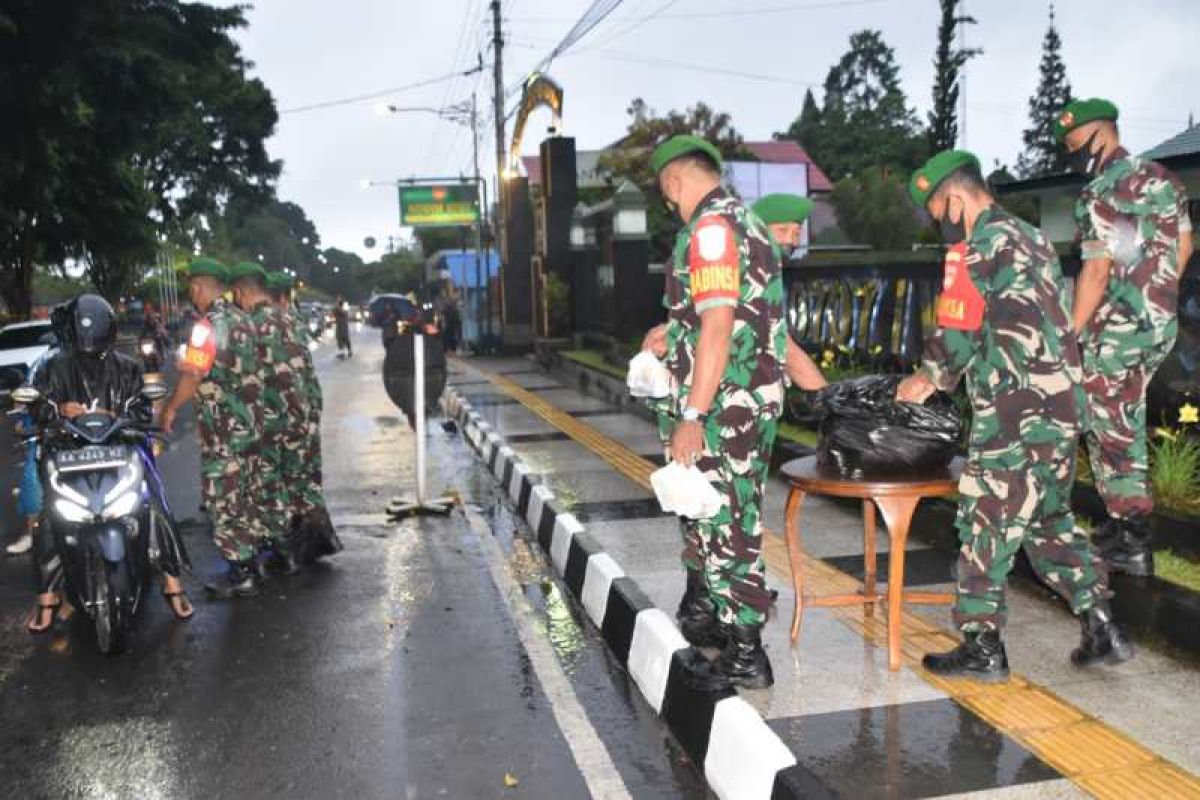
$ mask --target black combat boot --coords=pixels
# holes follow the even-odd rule
[[[1134,655],[1134,648],[1124,633],[1114,622],[1108,603],[1100,603],[1079,615],[1082,633],[1080,646],[1071,652],[1070,658],[1072,663],[1081,667],[1091,666],[1100,663],[1115,665],[1131,659]]]
[[[721,654],[714,663],[715,671],[727,677],[734,685],[750,689],[761,689],[770,687],[774,683],[772,667],[761,641],[761,625],[746,625],[735,623],[727,627],[728,640]]]
[[[258,595],[258,575],[253,561],[245,562],[229,562],[230,566],[229,573],[222,582],[205,584],[205,593],[211,598],[218,600],[226,600],[238,597],[249,597]]]
[[[964,642],[949,652],[938,654],[927,654],[922,661],[924,668],[933,674],[945,677],[967,677],[984,682],[995,683],[1006,681],[1009,676],[1009,669],[1005,648],[998,632],[989,630],[981,632],[964,632]]]
[[[687,585],[677,611],[677,620],[682,634],[689,643],[697,647],[724,647],[726,635],[717,618],[716,605],[709,594],[707,584],[702,573],[689,569],[687,573]]]
[[[1151,547],[1152,534],[1148,519],[1144,514],[1112,521],[1113,533],[1103,538],[1097,546],[1110,572],[1127,574],[1138,577],[1149,577],[1154,575],[1153,553]]]

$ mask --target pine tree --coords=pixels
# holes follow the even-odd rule
[[[1029,101],[1030,125],[1023,133],[1024,150],[1017,159],[1016,170],[1022,178],[1062,172],[1067,168],[1065,152],[1053,137],[1053,123],[1056,117],[1072,99],[1071,87],[1066,72],[1066,68],[1061,56],[1061,40],[1055,24],[1054,6],[1051,2],[1049,13],[1049,25],[1043,41],[1043,47],[1038,88]]]
[[[933,108],[928,115],[928,135],[931,151],[936,152],[953,148],[958,140],[957,106],[960,92],[958,79],[960,70],[969,59],[981,53],[980,49],[954,48],[955,31],[960,25],[975,24],[976,20],[972,17],[957,15],[960,0],[940,0],[941,18],[938,29],[938,45],[934,59],[935,79],[933,90]]]

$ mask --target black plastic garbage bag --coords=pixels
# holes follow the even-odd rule
[[[958,452],[963,424],[952,400],[945,394],[937,393],[924,405],[896,402],[895,394],[902,376],[868,376],[834,384],[820,392],[817,405],[822,415],[817,453],[818,463],[822,468],[856,480],[904,477],[934,476],[944,471]]]

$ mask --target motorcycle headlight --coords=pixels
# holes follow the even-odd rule
[[[105,511],[106,515],[110,507],[127,492],[139,486],[142,480],[143,475],[141,459],[135,455],[122,470],[121,477],[113,487],[106,494],[104,500]]]
[[[54,505],[54,509],[57,514],[65,520],[72,523],[88,523],[94,518],[90,511],[82,506],[63,497],[55,498]]]
[[[154,351],[154,344],[150,342],[142,342],[140,346],[141,352],[145,355],[151,355]]]
[[[133,490],[123,493],[105,507],[102,516],[106,519],[110,519],[122,517],[131,514],[136,508],[140,498],[138,492]]]
[[[62,483],[59,479],[59,474],[57,468],[51,463],[48,470],[48,477],[50,485],[54,492],[64,497],[69,502],[82,508],[86,508],[88,504],[87,498],[69,486]]]

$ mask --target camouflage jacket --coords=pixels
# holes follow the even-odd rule
[[[262,399],[262,384],[258,376],[256,334],[250,318],[233,304],[218,299],[195,326],[190,339],[184,367],[195,366],[203,377],[199,385],[197,411],[199,435],[202,448],[211,453],[227,449],[235,453],[245,452],[254,444],[261,432],[261,417],[258,410]],[[194,352],[208,354],[207,366],[194,357]]]
[[[1061,269],[1053,247],[1038,230],[996,205],[980,213],[966,247],[965,265],[972,283],[982,298],[982,318],[959,329],[938,326],[925,342],[922,369],[942,391],[951,391],[964,375],[973,411],[969,442],[971,456],[991,459],[993,466],[1017,467],[1021,458],[1021,445],[1060,439],[1080,433],[1084,404],[1079,355]]]
[[[700,314],[712,307],[733,306],[735,317],[729,359],[712,407],[714,412],[734,404],[755,409],[772,408],[771,413],[778,414],[782,403],[787,337],[784,319],[784,290],[780,264],[765,225],[738,200],[719,188],[702,200],[690,221],[678,235],[664,301],[668,309],[666,364],[677,387],[671,410],[676,416],[686,403],[692,380],[695,350],[700,334]]]
[[[319,414],[323,407],[323,398],[321,386],[317,377],[310,344],[318,340],[312,334],[310,329],[294,307],[285,312],[285,316],[292,328],[294,340],[302,346],[303,352],[303,363],[298,375],[301,384],[307,397],[310,415]]]
[[[256,329],[259,374],[263,384],[263,395],[267,424],[282,424],[288,418],[299,419],[305,417],[307,404],[302,375],[307,347],[296,339],[296,330],[283,311],[269,302],[263,302],[252,309],[250,317]]]
[[[1122,366],[1139,363],[1148,357],[1165,356],[1173,345],[1178,331],[1177,312],[1180,266],[1178,262],[1179,237],[1192,229],[1187,214],[1187,193],[1180,180],[1156,163],[1131,156],[1120,147],[1100,172],[1084,189],[1075,204],[1074,213],[1080,236],[1083,259],[1112,259],[1110,276],[1105,295],[1083,334],[1085,360]]]

